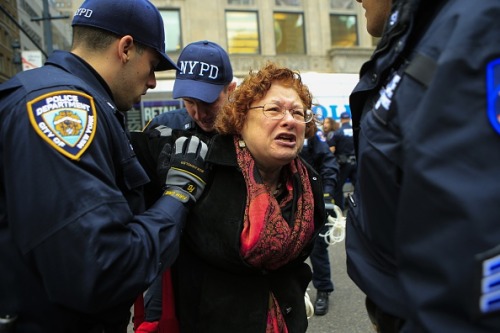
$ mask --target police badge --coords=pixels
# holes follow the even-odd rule
[[[92,141],[96,131],[96,123],[97,119],[95,105],[92,97],[82,92],[76,91],[56,91],[38,97],[28,102],[27,107],[30,121],[36,132],[55,149],[64,155],[74,160],[78,160],[88,147]]]

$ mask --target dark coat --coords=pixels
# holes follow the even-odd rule
[[[242,229],[247,193],[245,182],[238,166],[232,136],[218,136],[213,139],[207,160],[213,167],[211,174],[212,179],[189,216],[181,243],[181,253],[175,265],[178,313],[183,333],[211,332],[224,333],[252,333],[265,332],[270,290],[274,293],[280,305],[290,333],[302,333],[306,331],[307,325],[304,298],[304,294],[311,279],[311,268],[304,262],[312,249],[313,239],[299,257],[276,271],[261,271],[250,266],[243,261],[240,255],[240,236]],[[309,174],[316,204],[314,221],[316,237],[325,220],[322,183],[317,173],[308,167]]]
[[[357,285],[384,311],[407,320],[402,332],[500,332],[498,263],[500,259],[500,212],[498,208],[500,152],[498,85],[500,81],[500,2],[496,0],[471,1],[467,0],[433,1],[396,1],[383,37],[372,57],[362,68],[360,81],[351,95],[350,100],[357,153],[358,175],[354,198],[349,207],[346,236],[348,273]]]
[[[0,86],[0,233],[0,316],[17,316],[16,332],[125,332],[130,318],[130,309],[136,297],[144,291],[162,269],[173,262],[178,252],[178,241],[187,209],[176,199],[163,197],[145,214],[139,214],[144,207],[140,186],[150,181],[131,148],[122,113],[117,111],[109,89],[101,78],[82,60],[69,52],[55,51],[43,67],[23,72]],[[35,120],[44,110],[56,113],[78,112],[82,124],[93,122],[93,127],[88,126],[81,132],[80,143],[65,142],[49,129],[54,123],[46,111],[46,117]],[[78,102],[68,106],[56,103],[51,104],[47,96],[60,97],[68,96],[79,97]],[[68,158],[87,142],[89,148],[76,159]],[[85,107],[94,118],[81,116]],[[44,139],[41,134],[42,130],[49,135]],[[57,141],[59,150],[50,144]]]
[[[321,175],[324,188],[323,187],[324,194],[329,194],[333,198],[338,181],[339,165],[334,155],[330,150],[322,132],[318,131],[314,136],[306,140],[300,154],[301,157]]]

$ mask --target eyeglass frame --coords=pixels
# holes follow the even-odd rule
[[[266,103],[266,104],[259,106],[249,107],[248,110],[261,108],[265,117],[269,119],[276,120],[280,120],[284,118],[286,114],[287,110],[288,111],[294,120],[300,123],[308,124],[314,117],[314,113],[309,109],[305,108],[301,109],[297,108],[291,109],[287,109],[277,104],[273,103]],[[269,104],[272,105],[276,105],[281,111],[281,117],[277,118],[273,117],[269,117],[266,113],[265,108],[265,106]],[[294,116],[299,110],[304,112],[304,121],[295,118],[295,116]],[[311,115],[310,119],[306,121],[305,118],[309,113]]]

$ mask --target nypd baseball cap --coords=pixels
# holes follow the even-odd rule
[[[342,114],[341,112],[340,118],[343,119],[350,119],[351,117],[349,113],[347,112],[343,112]]]
[[[165,36],[163,20],[157,8],[148,0],[85,0],[80,7],[75,13],[72,22],[72,26],[87,26],[102,29],[113,33],[119,36],[131,35],[138,42],[157,51],[161,56],[159,64],[155,70],[159,70],[177,69],[176,64],[169,58],[165,52]]]
[[[213,103],[218,97],[223,88],[233,80],[233,73],[229,57],[226,51],[217,44],[206,40],[188,44],[182,51],[179,56],[177,63],[178,68],[173,88],[173,98],[192,98],[200,100],[207,103]]]

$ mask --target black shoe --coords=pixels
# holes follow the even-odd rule
[[[314,314],[320,316],[324,315],[328,312],[329,302],[329,292],[323,291],[318,291],[317,293],[317,297],[314,306]]]

